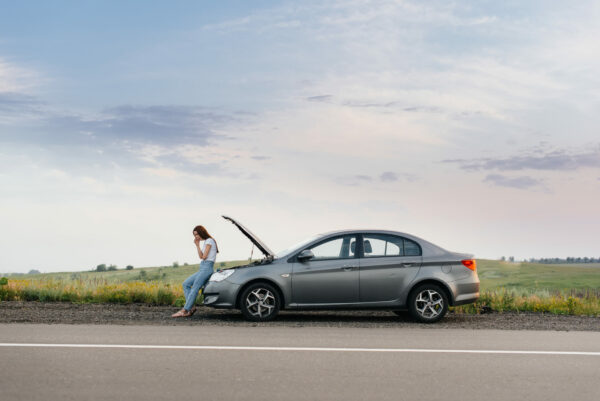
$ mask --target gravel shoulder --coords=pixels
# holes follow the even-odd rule
[[[221,326],[261,326],[314,327],[364,327],[368,328],[391,327],[401,327],[441,329],[449,328],[522,330],[589,331],[600,331],[600,317],[554,315],[548,314],[524,312],[490,313],[477,315],[449,314],[440,322],[433,324],[421,324],[414,322],[408,317],[399,317],[389,311],[319,311],[303,312],[282,311],[275,321],[264,323],[253,323],[245,321],[239,311],[225,310],[217,310],[200,306],[193,317],[175,319],[170,317],[178,308],[137,304],[122,305],[116,304],[82,304],[27,302],[0,302],[0,323],[84,324],[148,325]]]

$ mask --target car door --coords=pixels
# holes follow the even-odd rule
[[[359,262],[360,268],[359,272],[360,302],[386,302],[398,300],[406,291],[409,285],[416,276],[422,263],[422,256],[421,247],[415,242],[399,236],[386,234],[366,233],[359,237],[359,241],[362,240],[362,250]]]
[[[326,239],[306,249],[310,249],[315,256],[309,260],[303,261],[296,260],[293,265],[292,280],[292,303],[298,306],[307,305],[317,305],[334,304],[357,303],[359,298],[359,290],[358,261],[356,252],[356,235],[344,235]]]

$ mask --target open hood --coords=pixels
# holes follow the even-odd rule
[[[227,220],[233,223],[244,235],[248,237],[253,244],[256,245],[267,258],[273,258],[274,254],[262,241],[246,228],[241,224],[234,219],[230,217],[222,215],[222,217]]]

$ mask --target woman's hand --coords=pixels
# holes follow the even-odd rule
[[[209,245],[205,246],[205,251],[204,253],[199,245],[200,239],[195,239],[194,242],[196,245],[198,254],[201,260],[205,260],[208,255],[208,251],[210,250],[211,245]]]

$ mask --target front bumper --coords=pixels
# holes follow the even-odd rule
[[[226,279],[220,282],[208,282],[204,289],[204,300],[203,305],[218,308],[230,309],[235,307],[237,294],[241,286],[230,282]]]

